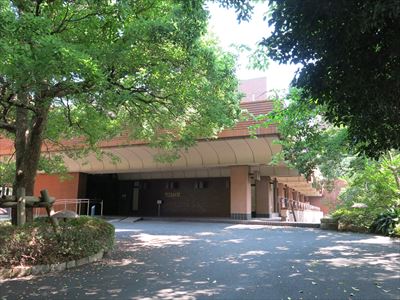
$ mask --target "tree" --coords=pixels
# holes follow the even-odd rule
[[[308,177],[316,173],[320,174],[320,183],[329,188],[334,179],[338,178],[347,172],[355,158],[349,150],[347,136],[347,128],[343,127],[337,127],[325,120],[323,116],[325,111],[325,107],[317,104],[315,100],[311,99],[304,100],[301,89],[292,88],[287,95],[283,96],[277,95],[274,99],[274,109],[266,115],[258,116],[258,121],[263,121],[256,126],[268,126],[274,123],[277,127],[281,138],[276,142],[282,145],[282,151],[275,155],[273,162],[278,163],[283,162]]]
[[[315,1],[311,0],[270,0],[271,16],[268,24],[274,28],[271,36],[264,39],[261,44],[269,50],[269,57],[282,63],[299,63],[304,64],[293,82],[294,86],[304,89],[304,99],[312,98],[326,107],[325,115],[334,125],[347,125],[350,142],[363,152],[372,157],[377,157],[382,153],[393,148],[400,149],[400,2],[396,0],[368,0],[364,1],[346,0]]]
[[[0,0],[0,100],[0,135],[14,139],[16,172],[14,187],[26,187],[27,196],[33,193],[34,181],[39,166],[42,146],[54,146],[63,147],[62,141],[79,136],[89,148],[94,149],[100,140],[110,138],[126,130],[134,138],[150,141],[155,145],[171,150],[193,144],[196,137],[212,137],[224,127],[233,125],[239,113],[239,98],[234,70],[234,60],[230,55],[223,53],[211,42],[205,39],[207,12],[202,5],[204,1],[158,1],[54,0],[18,1]]]
[[[385,216],[392,211],[396,212],[400,206],[400,152],[392,150],[383,155],[378,160],[364,159],[353,172],[347,174],[346,179],[348,185],[340,196],[342,204],[332,215],[337,218],[343,223],[349,225],[354,225],[365,229],[369,229],[375,220],[379,220],[381,214]],[[362,203],[365,208],[358,208],[353,206]],[[400,218],[394,218],[395,223],[399,224]],[[372,228],[374,231],[378,228]]]

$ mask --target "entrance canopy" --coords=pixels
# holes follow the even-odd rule
[[[80,160],[75,160],[65,157],[65,162],[70,172],[105,173],[136,172],[159,171],[182,169],[205,168],[238,165],[267,165],[271,160],[272,156],[280,151],[280,145],[273,144],[274,137],[261,137],[257,138],[237,138],[200,141],[194,146],[185,151],[181,150],[179,159],[171,163],[164,163],[155,161],[155,156],[160,153],[159,150],[152,148],[147,145],[132,145],[103,148],[103,152],[111,154],[119,160],[116,162],[106,155],[99,159],[94,154],[90,154],[87,158]]]
[[[106,155],[99,159],[94,153],[89,155],[85,159],[75,160],[65,156],[65,162],[69,172],[81,172],[95,174],[117,173],[120,179],[146,179],[169,178],[196,178],[219,177],[230,177],[230,166],[246,165],[250,167],[250,175],[255,178],[259,176],[267,176],[274,178],[290,187],[295,189],[307,196],[315,196],[320,194],[297,172],[283,165],[275,166],[269,165],[273,155],[281,151],[281,146],[273,142],[277,139],[276,135],[253,137],[222,138],[215,140],[202,140],[187,150],[181,150],[179,159],[170,163],[159,162],[154,159],[160,151],[144,144],[138,145],[122,145],[103,148],[104,152],[118,159],[113,159]]]

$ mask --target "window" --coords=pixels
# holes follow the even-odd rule
[[[143,190],[147,190],[150,189],[150,182],[143,182],[142,184],[142,188]]]
[[[204,189],[208,187],[208,182],[206,181],[197,180],[195,183],[194,188],[197,189]]]
[[[165,188],[168,189],[178,189],[179,187],[179,183],[176,181],[167,181],[166,184]]]

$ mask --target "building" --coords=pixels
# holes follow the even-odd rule
[[[227,217],[235,219],[249,219],[253,217],[281,217],[285,220],[293,220],[294,216],[289,212],[296,211],[296,221],[318,221],[321,214],[318,208],[309,204],[308,197],[319,196],[319,192],[300,174],[284,165],[270,166],[272,156],[280,151],[280,146],[273,142],[280,138],[276,126],[256,129],[256,138],[252,137],[248,128],[254,121],[239,122],[234,128],[222,131],[216,139],[199,139],[197,144],[186,151],[182,149],[180,158],[172,163],[160,163],[153,160],[157,150],[150,147],[144,142],[130,141],[124,136],[103,142],[101,146],[104,151],[119,157],[120,161],[116,164],[106,157],[101,161],[93,154],[79,161],[65,157],[65,163],[70,173],[71,180],[61,181],[57,175],[38,174],[36,181],[35,194],[39,194],[40,189],[47,188],[52,195],[59,199],[75,199],[79,198],[102,199],[104,204],[103,211],[104,215],[146,216]],[[265,114],[271,111],[273,102],[266,100],[266,78],[258,78],[241,82],[241,90],[245,95],[240,106],[255,115]],[[0,155],[10,155],[13,147],[3,140]]]

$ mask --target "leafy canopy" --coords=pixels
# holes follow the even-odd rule
[[[262,44],[268,48],[269,57],[282,63],[300,63],[304,65],[293,82],[295,86],[304,89],[306,99],[311,98],[326,107],[325,116],[335,125],[347,125],[350,142],[369,156],[377,157],[382,153],[393,148],[400,149],[400,2],[396,0],[369,0],[363,1],[345,0],[316,1],[312,0],[270,0],[271,16],[268,24],[274,28],[271,36],[263,39]]]
[[[0,99],[0,134],[13,138],[22,134],[24,140],[17,149],[17,168],[22,168],[18,158],[27,154],[26,149],[37,144],[35,140],[49,144],[59,144],[62,140],[78,137],[84,138],[87,145],[95,147],[99,140],[107,139],[128,131],[132,137],[149,141],[153,144],[171,150],[194,144],[195,138],[215,136],[222,128],[233,125],[239,113],[239,98],[233,57],[217,48],[214,42],[206,39],[207,12],[203,7],[203,1],[168,1],[126,0],[122,1],[90,0],[14,1],[0,0]]]
[[[272,124],[276,124],[281,138],[276,142],[282,145],[282,151],[275,156],[273,161],[274,163],[285,162],[287,165],[296,169],[307,177],[313,175],[317,170],[320,174],[321,180],[329,182],[342,175],[346,171],[353,159],[351,154],[348,149],[347,136],[347,129],[344,127],[336,127],[324,119],[325,106],[317,105],[314,99],[303,100],[302,91],[293,87],[286,96],[281,96],[277,95],[274,99],[274,110],[267,115],[259,116],[258,119],[263,122],[257,126],[268,126]]]

